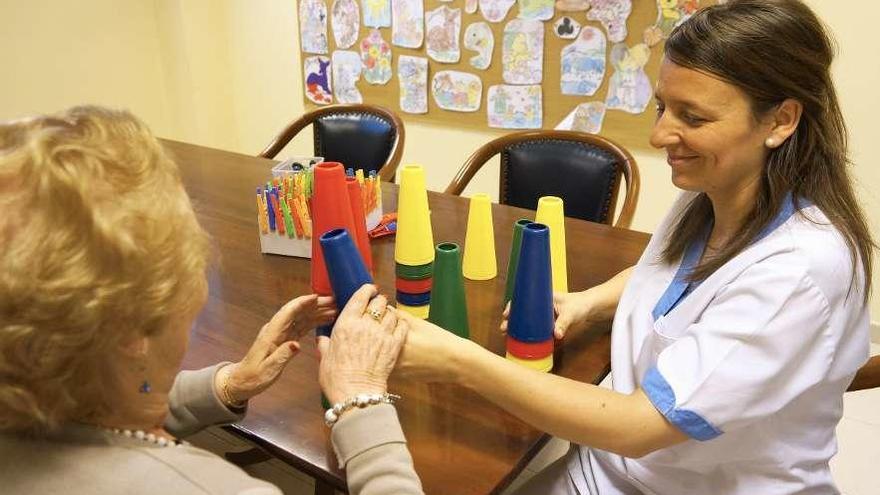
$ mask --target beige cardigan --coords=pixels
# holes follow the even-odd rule
[[[140,440],[124,437],[88,425],[72,424],[47,438],[36,439],[0,434],[0,491],[9,495],[40,493],[73,495],[86,494],[203,494],[280,495],[281,491],[274,485],[258,480],[216,455],[188,444],[174,447],[162,447]],[[385,404],[343,415],[331,434],[340,465],[347,466],[350,494],[367,495],[386,493],[422,493],[394,407]],[[228,410],[214,393],[213,378],[221,364],[196,371],[183,371],[178,375],[169,397],[171,411],[164,427],[177,436],[185,436],[209,425],[233,422],[242,418],[244,414]]]

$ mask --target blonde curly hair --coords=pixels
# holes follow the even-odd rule
[[[163,330],[197,298],[192,295],[205,289],[205,273],[209,250],[207,236],[197,221],[175,165],[144,124],[128,112],[94,107],[77,107],[56,115],[0,123],[0,276],[0,431],[36,434],[47,433],[67,421],[84,419],[106,411],[108,399],[101,394],[110,374],[109,362],[124,341]]]

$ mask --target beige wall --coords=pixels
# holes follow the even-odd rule
[[[0,64],[4,73],[0,80],[0,118],[10,118],[87,102],[130,108],[163,136],[251,154],[257,153],[284,124],[303,112],[301,67],[295,0],[81,0],[77,2],[0,0]],[[852,137],[852,157],[863,203],[869,214],[875,235],[880,235],[880,170],[874,165],[880,158],[880,141],[871,135],[873,122],[880,113],[880,67],[871,46],[873,19],[880,17],[880,5],[861,1],[858,9],[843,9],[835,0],[807,0],[834,30],[842,50],[833,70]],[[498,133],[459,130],[426,124],[408,123],[404,161],[425,164],[429,189],[442,190],[470,153]],[[633,228],[651,232],[677,193],[670,183],[667,165],[660,154],[648,150],[635,152],[642,172],[642,192]],[[479,173],[465,193],[484,191],[496,196],[498,168],[495,163]],[[299,137],[286,151],[291,154],[311,154],[310,135]],[[880,296],[876,291],[871,303],[875,321],[880,313]],[[880,269],[876,272],[873,284],[880,289]]]

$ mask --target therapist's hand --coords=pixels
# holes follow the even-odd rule
[[[562,339],[571,332],[576,332],[586,329],[592,321],[591,316],[594,304],[593,295],[590,290],[580,292],[564,293],[554,293],[553,298],[555,318],[554,335],[555,339]],[[502,315],[501,330],[506,333],[510,311],[510,304],[508,303]]]
[[[409,327],[406,341],[397,366],[397,372],[404,376],[426,382],[456,382],[461,378],[461,374],[467,371],[460,365],[466,353],[483,348],[473,344],[470,340],[461,338],[428,321],[417,318],[402,311],[398,311],[398,318],[406,322]]]
[[[263,326],[245,357],[237,363],[222,368],[215,378],[215,389],[220,397],[235,406],[262,392],[276,381],[289,361],[298,353],[300,348],[298,340],[301,336],[312,331],[319,325],[329,323],[336,314],[334,298],[312,294],[295,298],[287,303]],[[223,385],[227,383],[225,391]]]

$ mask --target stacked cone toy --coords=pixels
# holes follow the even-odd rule
[[[471,280],[491,280],[497,275],[497,264],[495,250],[495,242],[490,199],[488,194],[479,193],[472,196],[470,202],[463,260],[463,276]]]
[[[350,232],[357,232],[352,212],[343,164],[336,162],[324,162],[316,165],[314,169],[314,192],[310,200],[313,226],[312,246],[311,279],[312,291],[320,295],[331,295],[332,291],[325,263],[323,251],[320,246],[319,239],[325,233],[332,230],[342,228]],[[333,325],[325,325],[317,329],[317,335],[329,335]]]
[[[539,198],[535,222],[547,225],[550,231],[550,242],[553,291],[558,292],[568,292],[566,247],[565,234],[564,207],[562,198],[552,196],[546,196]]]
[[[510,301],[512,297],[521,244],[522,234],[524,227],[532,222],[527,219],[519,219],[514,224],[511,247],[508,266],[506,285],[505,289],[504,306]]]
[[[441,243],[436,246],[434,278],[434,283],[428,320],[433,323],[463,338],[469,338],[469,328],[464,283],[462,275],[461,253],[458,245],[454,243]]]
[[[420,318],[425,319],[429,316],[435,257],[433,236],[425,184],[424,170],[421,165],[403,165],[400,175],[400,187],[398,199],[397,230],[395,247],[397,308]]]
[[[366,267],[369,272],[372,272],[372,258],[369,241],[367,233],[363,198],[360,185],[358,181],[355,177],[346,177],[346,183],[355,229],[352,233],[355,237],[355,243]]]
[[[329,280],[337,306],[340,310],[347,304],[351,297],[362,285],[374,282],[371,277],[358,249],[346,229],[334,229],[321,235],[319,241]],[[325,409],[332,407],[322,393],[322,404]],[[330,335],[334,322],[326,326],[324,335]]]
[[[553,366],[553,352],[554,348],[553,331],[554,323],[550,252],[550,231],[546,225],[531,222],[523,228],[519,257],[508,325],[507,348],[507,358],[521,365],[543,372],[549,372]]]

